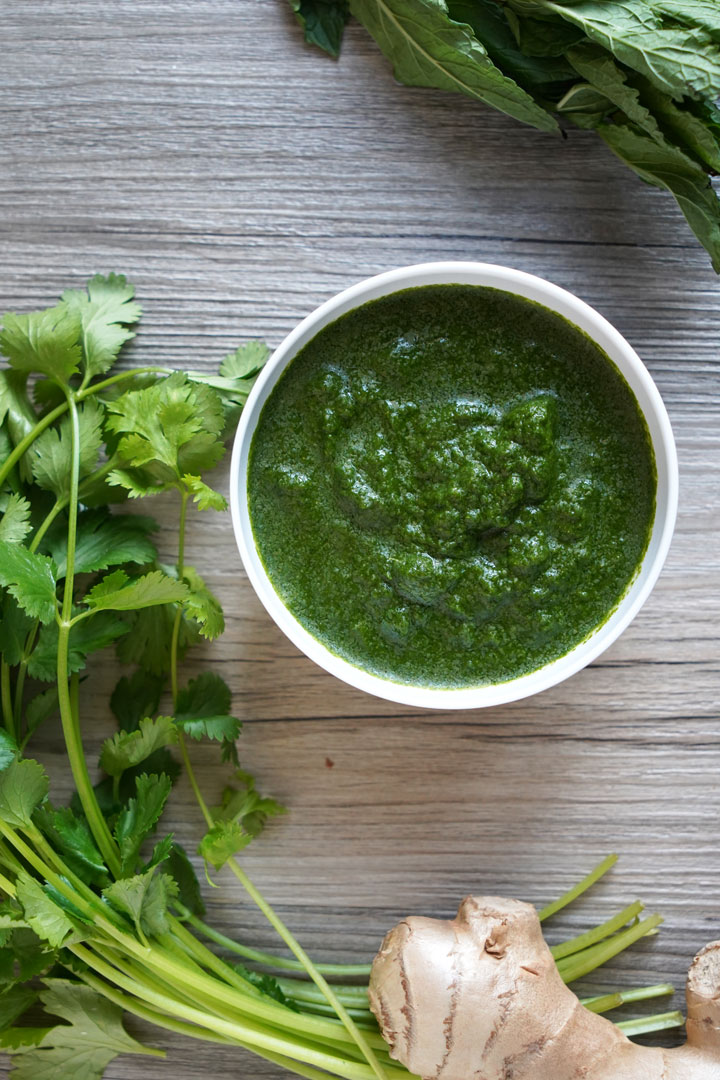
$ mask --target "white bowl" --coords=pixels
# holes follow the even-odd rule
[[[564,680],[597,658],[626,628],[650,594],[667,555],[676,517],[678,493],[677,457],[670,423],[658,390],[638,355],[613,326],[590,306],[567,291],[536,276],[503,266],[470,262],[434,262],[396,269],[357,283],[326,302],[304,319],[286,338],[270,358],[252,390],[242,414],[233,449],[230,489],[232,518],[236,539],[247,575],[269,614],[294,644],[323,669],[355,687],[393,702],[441,710],[484,707],[510,702],[542,691]],[[266,572],[257,549],[248,513],[247,472],[250,444],[263,407],[283,371],[301,349],[324,327],[357,306],[394,292],[412,287],[453,283],[494,287],[536,302],[557,313],[589,335],[612,360],[632,390],[646,420],[654,450],[657,472],[656,510],[650,540],[640,568],[617,607],[603,624],[569,653],[535,671],[502,683],[460,688],[438,688],[400,683],[371,674],[333,653],[302,626],[279,598]]]

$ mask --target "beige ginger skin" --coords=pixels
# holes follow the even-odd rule
[[[526,903],[490,897],[465,898],[454,921],[410,916],[388,933],[374,962],[370,982],[370,1003],[394,1058],[425,1080],[720,1080],[720,941],[707,946],[693,961],[687,983],[687,1044],[675,1049],[648,1048],[634,1044],[608,1020],[583,1008],[575,994],[563,983],[544,938],[535,909]]]

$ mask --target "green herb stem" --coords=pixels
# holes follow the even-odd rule
[[[72,392],[67,391],[67,401],[71,422],[72,457],[69,502],[66,567],[61,614],[59,622],[57,657],[57,681],[59,708],[68,757],[75,785],[92,833],[111,872],[116,876],[120,875],[121,863],[107,824],[98,804],[89,774],[69,688],[69,638],[71,629],[77,531],[80,442],[79,424],[77,406]]]
[[[621,932],[568,958],[557,962],[558,969],[564,981],[570,983],[591,972],[627,948],[636,941],[654,931],[663,921],[661,916],[653,915]]]
[[[611,854],[595,867],[588,875],[559,898],[539,911],[538,917],[541,923],[566,907],[584,893],[614,866],[618,858],[617,854]]]
[[[300,961],[244,946],[216,930],[189,912],[183,915],[184,920],[210,940],[252,963],[266,967],[294,972],[307,978],[307,971]],[[368,978],[371,971],[371,964],[348,964],[316,963],[315,968],[325,976],[344,978]]]
[[[12,739],[15,740],[17,736],[13,710],[10,675],[10,667],[3,657],[0,665],[0,697],[5,728]]]
[[[575,954],[596,943],[610,936],[637,918],[644,909],[642,902],[636,901],[602,924],[576,937],[551,948],[552,954],[556,961]]]
[[[678,1011],[673,1011],[648,1017],[644,1017],[631,1020],[619,1022],[615,1025],[629,1037],[672,1029],[682,1026],[685,1021],[682,1013]]]
[[[67,411],[68,405],[66,401],[41,418],[27,434],[15,447],[0,467],[0,487],[5,482],[12,469],[39,436],[45,430]]]

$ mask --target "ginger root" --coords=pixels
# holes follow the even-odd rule
[[[646,1048],[633,1043],[608,1020],[587,1010],[562,980],[543,936],[535,908],[525,903],[491,897],[465,898],[454,921],[410,916],[388,933],[374,962],[370,982],[370,1004],[393,1056],[425,1080],[720,1080],[720,941],[707,946],[693,961],[687,983],[687,1044],[674,1049]]]

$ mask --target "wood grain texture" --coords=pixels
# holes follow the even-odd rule
[[[368,958],[389,925],[408,912],[449,913],[466,893],[485,890],[546,902],[610,849],[623,855],[616,873],[562,922],[577,928],[639,894],[667,917],[666,929],[603,972],[595,985],[671,979],[680,988],[692,954],[720,931],[720,628],[720,495],[720,286],[670,197],[639,183],[587,132],[564,141],[537,133],[467,100],[397,86],[367,35],[352,26],[339,65],[304,46],[283,0],[139,0],[101,7],[86,0],[4,0],[1,129],[0,309],[29,310],[99,271],[122,270],[134,280],[147,314],[128,358],[195,368],[215,363],[234,343],[259,336],[275,346],[300,317],[347,284],[393,266],[440,257],[496,261],[540,274],[578,293],[614,322],[647,361],[667,404],[677,437],[681,471],[681,515],[667,567],[649,602],[628,631],[599,661],[569,681],[531,700],[484,712],[444,715],[388,705],[335,682],[298,653],[267,618],[242,574],[227,516],[192,520],[188,558],[200,566],[226,606],[228,628],[223,640],[195,654],[189,670],[210,661],[229,681],[244,728],[242,758],[291,809],[246,856],[248,869],[308,947],[324,958]],[[199,1075],[280,1078],[280,1071],[240,1052],[162,1037],[169,1060],[119,1058],[107,1071],[108,1080],[192,1080]],[[223,875],[220,889],[207,891],[211,921],[230,932],[270,946],[273,938],[231,879]],[[118,670],[108,652],[83,690],[91,754],[107,730],[107,690]],[[201,822],[184,786],[173,799],[172,827],[191,844]],[[161,548],[172,558],[176,510],[169,500],[159,507]],[[205,789],[218,790],[214,753],[196,752]],[[63,766],[59,732],[49,731],[43,754],[55,772]]]

